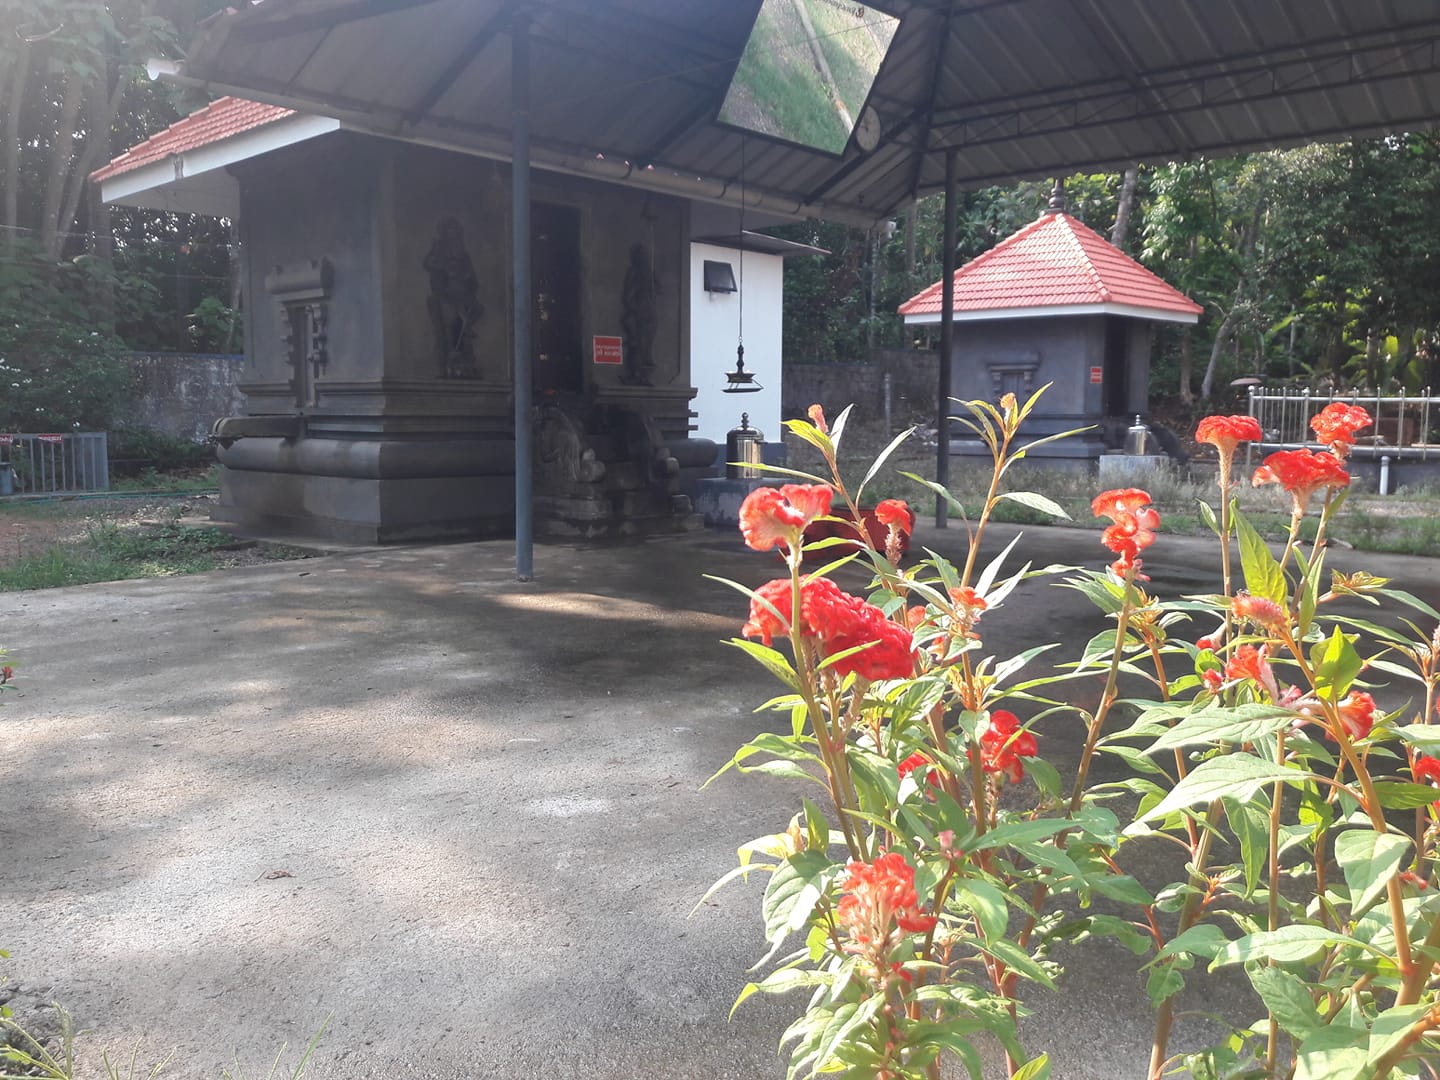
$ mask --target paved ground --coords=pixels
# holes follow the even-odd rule
[[[699,785],[762,723],[748,711],[773,689],[738,653],[719,644],[740,625],[744,599],[699,577],[706,570],[759,583],[776,565],[715,533],[621,548],[540,548],[537,584],[514,584],[508,544],[457,545],[349,554],[179,578],[5,596],[0,637],[22,664],[23,688],[0,711],[0,937],[22,982],[47,982],[89,1028],[89,1076],[99,1047],[179,1052],[167,1076],[212,1077],[236,1055],[252,1071],[287,1039],[294,1047],[334,1014],[310,1076],[322,1078],[759,1078],[784,1076],[774,1049],[791,1004],[747,1004],[732,1024],[725,1015],[759,954],[758,884],[730,888],[689,916],[708,884],[732,864],[737,843],[784,825],[795,802],[790,786],[731,776],[702,793]],[[1151,1021],[1128,953],[1100,949],[1077,958],[1064,996],[1041,1000],[1029,1041],[1055,1051],[1062,1080],[1139,1076]],[[998,650],[1055,637],[1080,643],[1099,625],[1072,591],[1035,588],[985,623]],[[1158,586],[1171,593],[1204,588],[1202,544],[1166,538],[1148,561]],[[1032,529],[1035,562],[1102,560],[1095,533]],[[1365,563],[1440,601],[1429,562],[1367,557]],[[1074,746],[1057,732],[1045,749],[1062,759]]]

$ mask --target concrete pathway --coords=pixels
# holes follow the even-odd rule
[[[743,621],[744,598],[701,577],[706,570],[758,584],[779,565],[716,533],[616,548],[541,547],[536,584],[513,583],[510,545],[501,542],[364,552],[187,577],[4,596],[0,633],[24,680],[0,709],[0,933],[21,982],[47,982],[87,1028],[86,1075],[95,1075],[100,1046],[154,1060],[178,1048],[167,1077],[212,1077],[236,1058],[261,1077],[281,1043],[301,1044],[332,1014],[311,1078],[761,1078],[785,1075],[775,1044],[798,1003],[751,1002],[726,1021],[749,964],[762,955],[758,882],[730,887],[689,915],[708,885],[733,864],[736,844],[783,826],[799,799],[792,785],[730,776],[703,793],[699,785],[765,722],[749,712],[775,689],[741,654],[721,644]],[[1029,1041],[1055,1051],[1063,1080],[1139,1076],[1151,1021],[1129,953],[1103,947],[1080,954],[1063,996],[1040,1000]],[[986,622],[987,640],[1000,651],[1058,637],[1077,645],[1101,625],[1073,591],[1035,586]],[[1201,543],[1163,539],[1149,562],[1159,587],[1172,594],[1206,587]],[[1033,530],[1024,550],[1035,561],[1105,561],[1094,532]],[[1364,559],[1440,603],[1430,562]],[[1045,750],[1063,759],[1075,740],[1056,732]],[[959,537],[922,531],[920,542],[952,548]]]

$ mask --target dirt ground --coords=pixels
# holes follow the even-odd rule
[[[622,546],[539,548],[535,584],[515,584],[511,546],[500,543],[389,549],[171,578],[7,595],[1,627],[20,681],[0,710],[0,937],[16,983],[68,1004],[83,1027],[81,1077],[96,1077],[102,1047],[150,1062],[177,1051],[166,1076],[215,1078],[235,1057],[260,1077],[281,1044],[301,1045],[330,1017],[309,1075],[315,1080],[525,1078],[751,1080],[785,1075],[775,1048],[799,1001],[748,1001],[732,1023],[728,1010],[762,952],[759,881],[731,886],[690,914],[743,842],[785,826],[801,794],[783,781],[733,775],[700,789],[737,746],[773,722],[750,711],[775,692],[768,678],[724,642],[742,621],[744,598],[700,576],[708,571],[757,585],[777,568],[725,533]],[[1133,957],[1103,944],[1074,951],[1061,995],[1036,994],[1026,1041],[1054,1053],[1063,1080],[1105,1080],[1137,1074],[1149,1044],[1151,1015]],[[1102,625],[1076,592],[1035,583],[987,618],[987,641],[1001,654],[1046,639],[1082,643]],[[1167,536],[1146,554],[1155,588],[1171,595],[1205,590],[1206,544]],[[1089,532],[1030,529],[1023,550],[1036,563],[1108,559]],[[1365,564],[1440,604],[1440,580],[1425,560],[1367,556]],[[1244,998],[1224,980],[1184,1000],[1186,1014],[1235,1009]],[[1076,731],[1045,730],[1045,752],[1063,771],[1079,752]],[[921,527],[917,543],[954,552],[960,535]],[[1197,1035],[1188,1018],[1176,1037],[1182,1047]]]
[[[17,498],[0,501],[0,567],[10,566],[28,557],[41,555],[56,545],[82,541],[91,528],[102,522],[125,528],[153,526],[168,522],[177,516],[183,525],[208,526],[213,494],[99,498],[81,498],[36,500]],[[242,541],[230,549],[213,553],[220,567],[245,566],[301,556],[298,551],[283,552],[272,545]]]

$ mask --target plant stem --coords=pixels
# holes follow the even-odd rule
[[[1268,929],[1272,932],[1279,928],[1279,834],[1284,782],[1277,781],[1273,789],[1269,820],[1268,846],[1269,873],[1267,905]],[[1279,1024],[1272,1013],[1268,1025],[1266,1060],[1268,1072],[1273,1075],[1277,1057],[1279,1037]],[[1276,765],[1284,766],[1285,757],[1285,733],[1283,729],[1277,733]],[[1273,959],[1270,966],[1275,966]]]
[[[1171,994],[1158,1008],[1147,1080],[1159,1080],[1168,1054],[1168,1040],[1173,1026],[1176,995]],[[1221,808],[1221,803],[1217,800],[1207,809],[1206,826],[1200,833],[1200,840],[1192,861],[1192,875],[1199,879],[1204,877]],[[1177,926],[1176,938],[1194,925],[1202,909],[1201,892],[1195,891],[1188,895]]]

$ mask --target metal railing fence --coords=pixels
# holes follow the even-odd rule
[[[1432,396],[1429,386],[1418,394],[1385,395],[1357,390],[1316,392],[1308,388],[1251,386],[1249,393],[1249,414],[1259,422],[1266,443],[1290,446],[1319,445],[1310,424],[1311,418],[1335,401],[1359,405],[1367,410],[1375,420],[1374,425],[1361,432],[1356,445],[1356,452],[1384,453],[1412,460],[1440,459],[1440,443],[1432,444],[1432,438],[1440,438],[1440,397]]]
[[[107,433],[103,432],[73,432],[49,434],[0,433],[0,470],[8,467],[14,494],[32,494],[106,491],[110,488]]]

